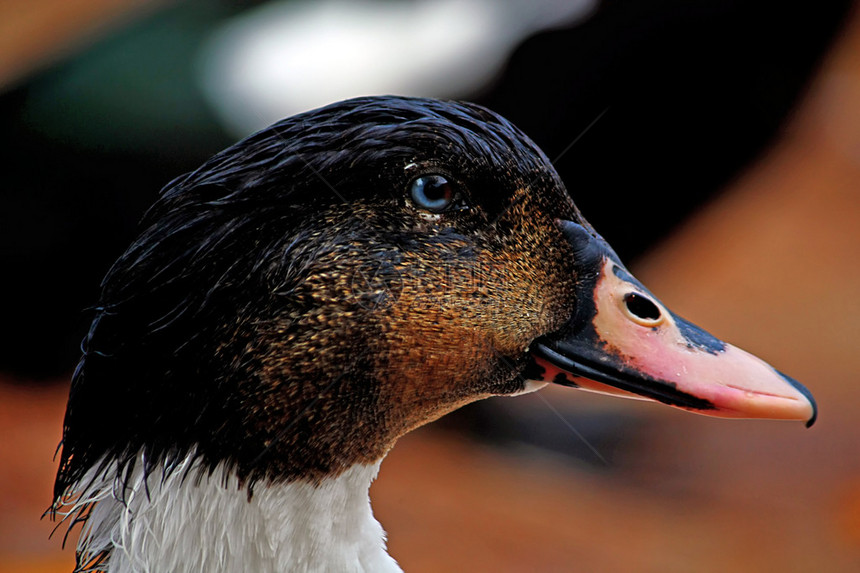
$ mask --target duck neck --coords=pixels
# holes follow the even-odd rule
[[[250,499],[247,488],[241,487],[236,477],[220,467],[211,473],[192,462],[171,471],[163,480],[161,470],[153,471],[145,484],[142,475],[133,475],[125,490],[124,501],[116,500],[114,479],[93,483],[80,499],[96,501],[78,544],[79,562],[84,564],[101,553],[109,554],[101,569],[110,573],[138,571],[254,571],[261,572],[300,571],[401,571],[386,551],[384,530],[372,514],[368,490],[379,469],[380,460],[370,465],[355,464],[338,476],[322,480],[318,485],[298,481],[269,485],[257,484]]]

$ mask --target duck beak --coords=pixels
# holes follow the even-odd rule
[[[537,340],[531,347],[532,365],[528,378],[602,393],[657,401],[689,411],[719,417],[800,420],[811,426],[816,418],[816,403],[806,388],[753,355],[720,340],[670,311],[626,270],[612,249],[600,236],[580,225],[569,221],[558,221],[561,232],[574,249],[577,307],[573,316],[560,331]]]

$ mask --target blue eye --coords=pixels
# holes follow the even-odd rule
[[[442,212],[452,205],[456,196],[456,191],[454,186],[448,179],[441,175],[425,175],[416,178],[410,183],[409,188],[411,199],[419,208],[434,212]]]

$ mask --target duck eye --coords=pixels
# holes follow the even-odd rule
[[[455,186],[448,179],[441,175],[425,175],[416,178],[411,182],[409,188],[412,201],[419,207],[426,210],[434,212],[442,212],[453,204],[456,194]]]

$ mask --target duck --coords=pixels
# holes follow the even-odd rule
[[[547,156],[524,133],[498,114],[472,103],[398,96],[353,98],[287,118],[245,138],[167,185],[141,221],[139,235],[107,272],[72,381],[65,416],[51,516],[70,527],[80,523],[75,571],[133,572],[144,571],[401,571],[386,549],[386,533],[373,515],[368,490],[385,456],[401,436],[468,403],[494,396],[518,396],[552,384],[656,402],[695,413],[731,418],[765,418],[814,422],[818,411],[811,393],[796,380],[676,315],[630,273],[613,250],[581,214]]]

